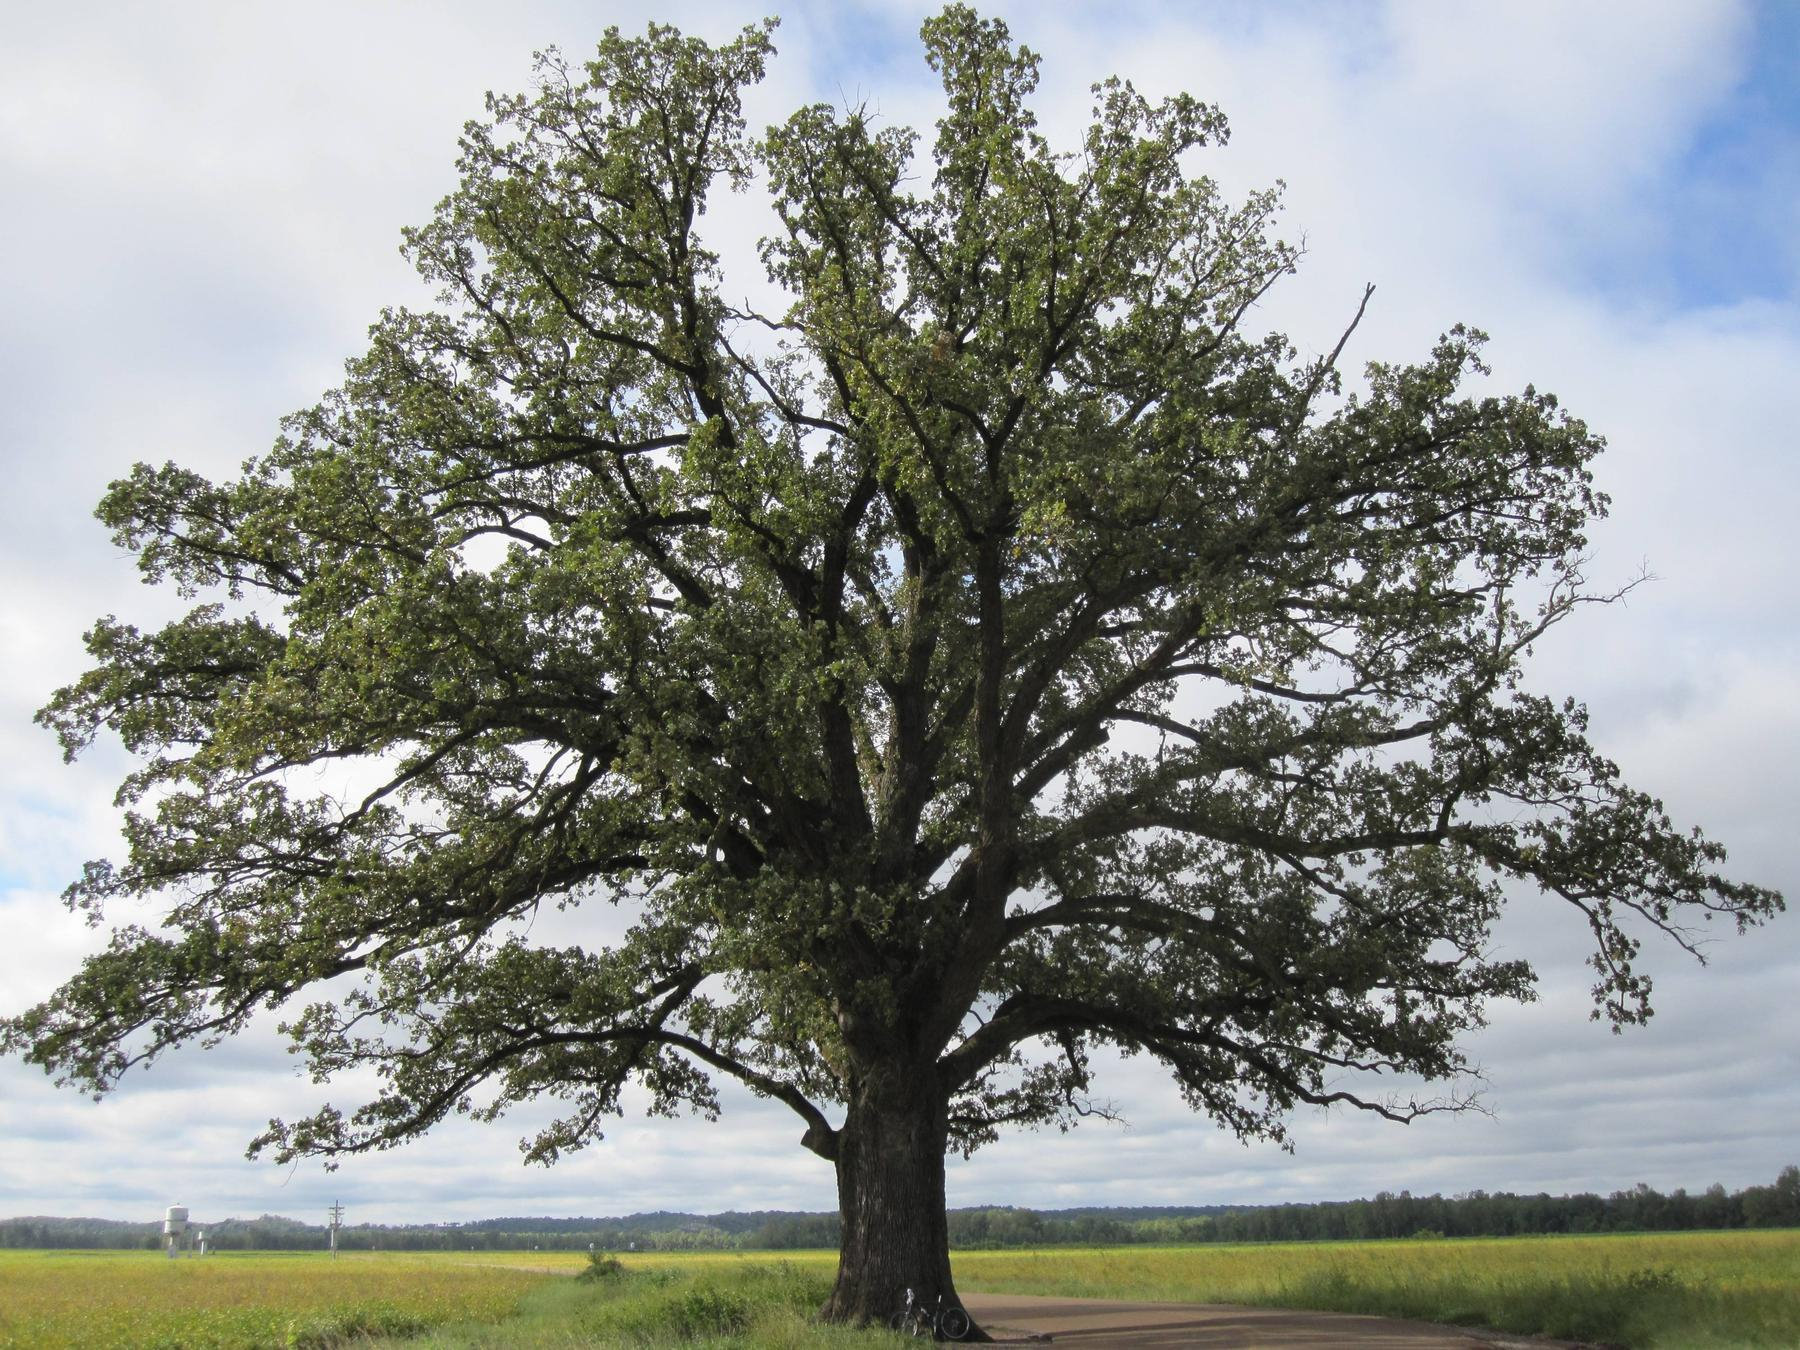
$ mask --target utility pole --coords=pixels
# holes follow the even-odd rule
[[[330,1215],[330,1223],[329,1228],[331,1257],[335,1260],[338,1248],[338,1233],[343,1214],[343,1206],[339,1203],[334,1202],[329,1211]]]

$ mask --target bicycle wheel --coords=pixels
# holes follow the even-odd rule
[[[909,1310],[903,1309],[892,1314],[888,1322],[890,1330],[902,1334],[909,1334],[912,1314]]]
[[[946,1339],[954,1341],[964,1340],[973,1326],[969,1315],[962,1308],[953,1306],[944,1310],[938,1320],[939,1329]]]

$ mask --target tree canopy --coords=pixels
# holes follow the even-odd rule
[[[789,1105],[839,1177],[845,1249],[833,1316],[884,1316],[905,1286],[945,1289],[942,1155],[1014,1124],[1068,1123],[1086,1112],[1096,1047],[1155,1056],[1194,1108],[1242,1135],[1278,1138],[1294,1105],[1344,1103],[1402,1120],[1461,1100],[1389,1098],[1385,1074],[1454,1084],[1487,1001],[1531,997],[1532,971],[1487,941],[1510,884],[1560,897],[1592,931],[1596,1016],[1634,1024],[1651,1012],[1638,943],[1658,931],[1692,951],[1695,918],[1746,926],[1781,908],[1779,895],[1720,875],[1721,847],[1675,826],[1587,741],[1584,710],[1520,686],[1530,645],[1592,599],[1581,571],[1600,440],[1545,393],[1477,394],[1482,335],[1456,327],[1416,364],[1375,364],[1347,387],[1337,368],[1351,330],[1318,360],[1253,325],[1254,307],[1298,258],[1274,233],[1275,193],[1229,202],[1196,165],[1228,132],[1216,107],[1102,82],[1081,144],[1053,149],[1030,112],[1038,61],[998,23],[953,5],[922,28],[947,104],[929,142],[858,109],[813,105],[753,138],[739,102],[772,51],[770,23],[714,46],[655,25],[639,39],[610,30],[585,68],[545,57],[535,93],[495,98],[461,140],[460,185],[404,243],[438,306],[384,311],[342,382],[230,482],[139,464],[98,510],[147,575],[202,603],[155,633],[107,617],[87,635],[95,666],[40,714],[73,756],[109,727],[144,763],[124,784],[126,855],[89,865],[68,898],[95,917],[128,896],[165,904],[157,927],[125,926],[49,1001],[5,1022],[5,1045],[93,1092],[180,1042],[213,1042],[273,1008],[319,1078],[372,1065],[383,1086],[370,1102],[272,1126],[254,1145],[282,1159],[392,1147],[457,1111],[488,1118],[545,1095],[568,1108],[525,1147],[543,1163],[595,1140],[632,1082],[662,1111],[716,1111],[715,1074]],[[765,191],[774,211],[760,254],[784,307],[755,312],[707,244],[707,204],[720,189]],[[546,906],[629,915],[623,938],[546,942],[528,921]]]

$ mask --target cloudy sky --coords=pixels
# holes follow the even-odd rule
[[[1234,190],[1287,181],[1286,235],[1307,242],[1302,273],[1269,299],[1264,316],[1308,351],[1328,350],[1368,281],[1379,289],[1348,359],[1412,359],[1458,320],[1487,329],[1497,384],[1553,389],[1612,444],[1599,473],[1615,512],[1592,536],[1595,585],[1655,574],[1625,605],[1589,612],[1537,655],[1534,684],[1590,703],[1595,738],[1637,784],[1732,848],[1732,874],[1800,894],[1793,844],[1800,791],[1800,472],[1793,407],[1800,353],[1800,9],[1776,3],[1118,4],[1046,18],[1031,4],[993,6],[1044,59],[1041,120],[1067,143],[1094,79],[1121,72],[1151,94],[1184,88],[1225,107],[1235,134],[1206,168]],[[267,446],[278,418],[328,389],[382,304],[420,298],[395,244],[450,187],[455,135],[486,91],[526,88],[533,49],[582,54],[608,22],[636,30],[652,14],[721,39],[763,12],[740,4],[168,3],[11,6],[0,72],[0,1013],[46,996],[99,940],[56,899],[84,861],[114,850],[113,790],[129,762],[112,744],[67,767],[31,713],[83,668],[80,633],[102,613],[154,625],[183,606],[145,588],[90,513],[106,483],[138,460],[173,459],[218,475]],[[1499,1011],[1475,1045],[1492,1112],[1400,1126],[1336,1113],[1300,1116],[1294,1153],[1242,1145],[1194,1116],[1141,1060],[1117,1065],[1102,1083],[1130,1123],[1009,1139],[950,1171],[951,1204],[1267,1203],[1411,1191],[1743,1187],[1800,1160],[1800,916],[1713,947],[1704,970],[1670,947],[1652,952],[1659,1016],[1621,1038],[1588,1021],[1583,930],[1572,914],[1525,896],[1497,938],[1540,970],[1541,1001]],[[521,1167],[514,1146],[533,1118],[446,1127],[419,1145],[323,1171],[243,1162],[242,1147],[272,1114],[301,1115],[319,1096],[266,1031],[208,1053],[176,1054],[96,1105],[14,1061],[0,1063],[0,1212],[147,1217],[184,1202],[202,1219],[280,1211],[317,1221],[335,1198],[359,1221],[685,1209],[832,1207],[830,1169],[800,1148],[791,1114],[731,1093],[722,1124],[623,1117],[601,1144],[549,1171]],[[777,62],[749,109],[758,126],[807,101],[866,103],[891,121],[930,126],[933,90],[914,38],[924,5],[811,2],[784,9]],[[756,218],[745,203],[716,214],[728,262],[753,258]]]

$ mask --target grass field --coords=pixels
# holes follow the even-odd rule
[[[884,1335],[815,1328],[808,1317],[826,1296],[835,1262],[834,1253],[628,1254],[621,1275],[589,1283],[561,1277],[585,1268],[583,1256],[554,1253],[353,1254],[233,1255],[171,1262],[156,1254],[0,1252],[0,1347],[322,1347],[350,1342],[367,1347],[460,1350],[561,1346],[763,1346],[803,1350],[891,1344]],[[962,1252],[953,1259],[962,1290],[1305,1307],[1384,1314],[1658,1350],[1800,1346],[1800,1230],[1629,1236]]]
[[[369,1332],[409,1334],[444,1324],[493,1322],[513,1316],[523,1294],[550,1277],[502,1264],[476,1266],[438,1254],[343,1254],[335,1261],[325,1254],[237,1253],[173,1260],[154,1252],[54,1252],[4,1251],[0,1253],[0,1347],[163,1348],[170,1350],[238,1350],[249,1347],[323,1347]]]
[[[955,1260],[960,1290],[1237,1303],[1368,1313],[1663,1350],[1724,1346],[1800,1347],[1800,1230],[1750,1232],[1289,1244],[967,1253]]]

